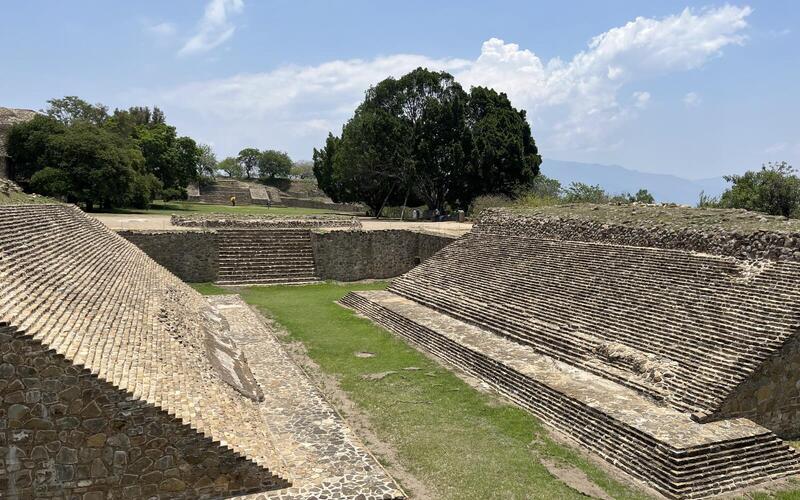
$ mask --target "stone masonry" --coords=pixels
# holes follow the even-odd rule
[[[671,498],[694,498],[710,496],[798,472],[798,455],[777,436],[794,437],[800,432],[798,320],[800,316],[800,263],[788,261],[762,246],[756,255],[775,255],[775,260],[741,259],[720,251],[717,255],[673,248],[676,239],[662,245],[651,243],[643,228],[635,226],[632,235],[645,235],[636,241],[622,240],[623,229],[591,220],[591,213],[581,218],[493,210],[486,212],[470,234],[445,247],[426,262],[393,281],[387,292],[354,292],[341,301],[459,369],[481,379],[595,453]],[[739,248],[723,238],[725,231],[719,228],[716,249]],[[674,221],[665,220],[660,227],[669,227]]]
[[[189,282],[212,282],[218,280],[219,252],[218,236],[216,231],[201,230],[171,231],[149,230],[126,230],[117,232],[121,236],[133,243],[154,260],[184,281]]]
[[[343,231],[337,230],[316,229],[310,233],[316,271],[316,275],[321,279],[328,279],[347,282],[368,279],[382,279],[396,277],[408,271],[456,239],[452,236],[438,233],[395,229],[370,231],[356,230]]]
[[[330,215],[310,215],[294,217],[288,217],[280,215],[256,214],[194,214],[190,215],[171,215],[171,223],[177,226],[215,228],[227,227],[244,228],[303,228],[308,229],[324,227],[329,228],[344,228],[357,229],[361,227],[360,221],[354,217],[346,217]]]
[[[136,245],[150,257],[186,282],[214,282],[231,278],[242,284],[242,280],[252,278],[267,283],[274,278],[288,278],[292,276],[267,276],[266,261],[277,263],[284,257],[284,269],[297,271],[304,281],[325,280],[350,281],[391,278],[403,274],[455,240],[455,236],[440,233],[411,230],[382,230],[376,231],[315,229],[311,231],[239,231],[240,238],[233,237],[237,230],[222,228],[216,229],[201,228],[182,230],[117,230],[119,234]],[[299,237],[294,246],[284,235],[297,232]],[[221,244],[220,237],[227,241]]]
[[[0,497],[14,499],[43,498],[219,498],[247,494],[292,499],[309,498],[308,492],[340,499],[350,491],[369,499],[401,498],[403,494],[346,428],[322,399],[314,395],[299,369],[290,367],[276,342],[264,344],[267,335],[250,310],[246,328],[226,304],[215,307],[127,241],[71,205],[0,205]],[[297,394],[314,404],[301,412],[299,403],[287,404],[287,390],[304,386],[306,394]],[[317,450],[303,455],[308,471],[294,458],[299,450]],[[251,364],[251,355],[272,365]],[[247,353],[237,342],[247,343]]]

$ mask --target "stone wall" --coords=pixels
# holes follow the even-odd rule
[[[401,230],[357,231],[358,230],[338,231],[313,230],[311,235],[317,276],[322,279],[328,279],[340,281],[355,281],[365,279],[380,279],[398,276],[406,272],[455,240],[454,236]]]
[[[697,227],[649,223],[645,225],[637,224],[635,220],[614,222],[576,218],[565,216],[532,216],[501,209],[489,209],[482,212],[473,232],[559,240],[601,242],[622,245],[685,250],[746,259],[765,259],[800,262],[800,232],[796,231],[791,221],[786,221],[786,230],[756,229],[739,230],[704,226]],[[777,218],[748,213],[768,221]]]
[[[362,227],[360,222],[356,217],[325,215],[312,215],[289,217],[279,215],[261,214],[194,214],[190,215],[171,215],[171,222],[174,226],[217,228],[222,227],[245,228],[305,228],[336,227],[356,229]]]
[[[316,229],[310,232],[317,278],[341,281],[392,278],[406,272],[456,239],[450,235],[402,230],[383,230],[377,231]],[[124,230],[117,233],[133,243],[154,260],[185,282],[210,282],[219,280],[219,232],[212,230],[164,231],[155,230]]]
[[[133,243],[154,260],[185,282],[207,282],[216,281],[218,274],[218,234],[214,231],[168,231],[146,230],[125,230],[117,233]]]
[[[780,437],[786,439],[797,439],[800,435],[800,384],[797,377],[800,372],[800,339],[795,336],[788,341],[778,353],[770,357],[744,382],[737,387],[726,399],[719,410],[703,421],[743,417],[749,419],[771,430]]]
[[[88,371],[73,365],[35,341],[26,338],[5,328],[0,328],[0,351],[3,361],[0,367],[0,458],[5,467],[0,469],[0,498],[72,498],[84,500],[98,500],[108,498],[183,498],[218,497],[285,487],[286,483],[269,472],[205,437],[172,416],[100,380]]]

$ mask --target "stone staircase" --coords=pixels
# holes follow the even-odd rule
[[[755,271],[736,259],[671,250],[481,234],[471,234],[441,251],[425,263],[392,282],[389,290],[426,306],[531,347],[542,353],[625,384],[700,418],[714,411],[734,388],[795,333],[800,310],[796,283],[800,277],[800,265],[793,263],[766,263]]]
[[[218,285],[290,284],[311,283],[320,281],[315,275],[315,267],[310,233],[308,229],[299,228],[251,229],[218,229],[219,237],[219,260]]]
[[[211,204],[221,204],[226,205],[230,204],[230,198],[235,195],[237,205],[248,205],[253,203],[250,192],[250,188],[236,180],[217,179],[215,184],[206,187],[202,187],[200,196],[198,197],[198,201]]]
[[[797,474],[800,469],[800,458],[794,450],[768,430],[745,419],[737,419],[701,424],[695,422],[685,413],[656,404],[636,391],[599,376],[539,354],[536,350],[435,311],[390,292],[369,291],[348,293],[340,302],[462,371],[485,382],[518,405],[526,409],[585,448],[597,454],[636,479],[642,480],[668,498],[705,498],[766,481]]]
[[[800,263],[768,260],[757,261],[672,249],[618,245],[607,242],[556,240],[532,236],[547,231],[548,221],[532,220],[528,226],[483,224],[391,283],[387,291],[353,292],[339,301],[457,369],[479,379],[592,452],[670,498],[701,498],[800,473],[798,453],[779,438],[797,433],[792,395],[797,382]],[[757,399],[736,399],[757,392]],[[735,412],[726,410],[733,400]]]

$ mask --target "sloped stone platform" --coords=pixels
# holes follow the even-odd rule
[[[655,401],[638,391],[538,352],[529,347],[463,322],[390,292],[367,291],[348,294],[341,302],[448,363],[490,384],[507,397],[628,474],[644,481],[669,498],[703,498],[798,473],[800,469],[799,455],[768,430],[745,419],[733,419],[701,424],[692,420],[689,415]]]
[[[704,421],[731,416],[730,402],[743,398],[742,389],[757,377],[760,367],[782,352],[798,353],[800,308],[800,263],[764,260],[756,261],[670,249],[578,241],[559,241],[502,232],[495,235],[493,226],[478,224],[475,230],[392,282],[389,291],[533,348],[542,353],[626,385]],[[763,380],[748,391],[754,393],[776,381],[780,390],[761,391],[752,406],[736,411],[787,437],[800,432],[800,415],[796,403],[798,374],[791,368],[799,360],[796,354],[774,370],[773,380]]]
[[[371,498],[395,497],[391,480],[364,455],[326,405],[309,390],[304,395],[318,413],[292,411],[303,406],[302,401],[287,402],[285,391],[301,386],[302,373],[287,366],[249,365],[256,358],[236,343],[225,314],[130,243],[72,205],[0,205],[0,498],[68,498],[87,500],[105,498],[194,499],[217,498],[279,490],[286,498],[305,498],[306,489],[346,498],[349,487],[364,488]],[[285,457],[295,455],[303,449],[303,461],[316,464],[310,473]],[[279,363],[274,345],[257,360]],[[286,373],[293,382],[282,392],[275,384]],[[295,437],[287,440],[282,426],[296,425]],[[338,468],[321,466],[327,459],[344,463]],[[278,425],[264,420],[274,416]],[[271,404],[282,406],[265,410]]]
[[[264,399],[259,408],[273,443],[292,486],[286,489],[264,494],[250,495],[248,499],[269,499],[294,500],[315,498],[322,499],[356,498],[367,500],[403,498],[403,494],[396,485],[285,351],[263,319],[235,294],[208,297],[216,312],[229,323],[231,339],[247,353],[251,370],[264,393]]]

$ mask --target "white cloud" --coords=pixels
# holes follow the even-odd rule
[[[692,91],[686,94],[683,99],[684,104],[688,107],[697,107],[702,103],[702,99],[698,93]]]
[[[220,45],[232,37],[236,29],[229,19],[232,14],[240,13],[243,9],[243,0],[211,0],[206,6],[204,15],[199,24],[197,33],[188,40],[179,51],[178,55],[188,55],[206,52]]]
[[[145,30],[149,33],[155,36],[163,38],[167,38],[173,36],[176,32],[176,28],[174,24],[167,22],[160,22],[162,23],[150,24],[145,25]]]
[[[229,143],[232,151],[249,140],[248,137],[269,137],[273,143],[308,158],[312,145],[320,144],[326,132],[323,123],[336,133],[362,99],[365,89],[388,76],[399,76],[419,66],[449,71],[467,88],[472,85],[485,85],[507,93],[516,107],[526,109],[534,126],[534,135],[545,151],[583,151],[619,145],[619,137],[613,137],[615,128],[636,117],[638,111],[649,103],[650,94],[643,91],[632,92],[627,87],[668,73],[692,70],[721,55],[724,48],[744,43],[749,7],[726,6],[696,11],[687,8],[679,14],[660,19],[638,18],[591,39],[586,49],[567,60],[556,58],[544,61],[532,51],[494,37],[483,43],[479,56],[474,60],[434,59],[422,55],[390,55],[369,60],[337,60],[314,66],[286,66],[267,72],[236,75],[211,81],[195,82],[162,93],[163,100],[170,108],[182,108],[196,116],[203,116],[229,136],[220,146]],[[222,21],[215,24],[218,27],[227,23],[226,15],[208,16]],[[618,96],[631,95],[633,98],[620,100]],[[302,133],[302,140],[290,134]]]
[[[635,106],[640,109],[644,109],[648,106],[651,96],[650,92],[642,91],[637,91],[633,93],[634,105]]]

